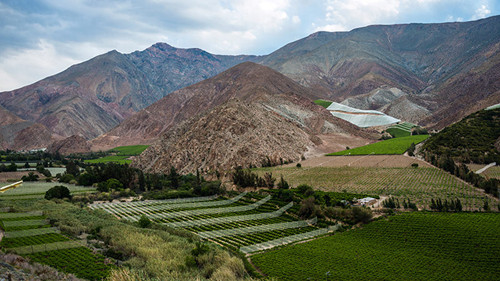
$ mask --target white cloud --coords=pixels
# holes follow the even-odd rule
[[[475,13],[472,17],[473,20],[484,18],[490,15],[491,14],[491,10],[485,5],[481,5],[478,9],[476,9]]]
[[[387,22],[388,20],[396,18],[399,14],[400,2],[399,0],[377,0],[355,1],[350,0],[346,1],[338,0],[329,0],[326,2],[325,15],[325,20],[326,24],[316,28],[316,30],[343,31],[351,29],[356,27],[370,25],[370,24]]]
[[[52,75],[65,69],[71,65],[77,63],[78,61],[72,58],[63,56],[57,52],[53,45],[43,40],[41,40],[36,48],[22,51],[20,52],[9,52],[3,55],[0,59],[0,91],[12,90],[21,86],[33,83],[48,76]]]

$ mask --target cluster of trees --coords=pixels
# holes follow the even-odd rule
[[[424,150],[434,155],[452,157],[455,161],[463,163],[471,163],[486,164],[494,162],[500,163],[500,152],[495,148],[494,144],[500,136],[500,108],[493,110],[482,110],[466,117],[459,122],[447,127],[437,134],[428,139],[424,145]]]
[[[435,200],[431,198],[431,203],[430,207],[432,210],[446,212],[461,212],[462,210],[462,205],[459,199],[453,200],[453,199],[449,201],[446,199],[443,201],[439,198]]]
[[[372,219],[373,215],[371,209],[363,207],[358,206],[350,207],[350,204],[343,207],[335,206],[336,207],[322,205],[316,201],[314,197],[310,197],[305,199],[300,203],[300,207],[298,213],[299,216],[304,219],[316,217],[321,218],[326,218],[338,220],[345,222],[349,224],[366,223]]]
[[[8,166],[2,163],[0,166],[0,172],[13,172],[17,171],[18,168],[16,164],[12,162]]]
[[[484,190],[486,192],[496,197],[500,196],[499,195],[500,180],[493,178],[487,179],[478,174],[477,174],[472,171],[464,164],[457,165],[451,156],[447,155],[443,155],[439,156],[434,154],[430,152],[425,152],[425,159],[432,164],[460,178],[465,181],[470,183],[475,186]]]
[[[144,193],[145,199],[164,199],[185,197],[214,195],[222,192],[220,181],[206,181],[197,171],[197,174],[180,175],[173,166],[167,174],[144,174],[141,170],[131,167],[127,164],[103,163],[92,165],[83,165],[75,161],[69,160],[66,166],[66,172],[62,175],[58,176],[60,181],[69,183],[73,182],[79,185],[88,186],[95,185],[100,192],[107,192],[129,190],[138,193]],[[84,170],[79,167],[79,164],[84,166]]]
[[[233,183],[238,186],[243,188],[248,187],[266,187],[271,189],[276,187],[279,189],[290,189],[289,183],[285,181],[282,175],[280,181],[275,185],[276,180],[273,176],[271,172],[265,173],[263,177],[261,177],[247,169],[244,169],[240,166],[233,171],[232,176]]]
[[[391,197],[389,197],[389,198],[383,201],[382,205],[386,208],[394,209],[398,209],[401,208],[401,203],[400,205],[399,199]],[[411,202],[411,200],[409,199],[403,199],[403,201],[402,205],[404,209],[410,209],[416,211],[418,211],[418,208],[415,203]]]

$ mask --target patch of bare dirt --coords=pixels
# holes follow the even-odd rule
[[[310,148],[308,152],[304,153],[306,158],[313,158],[322,156],[325,154],[345,150],[348,146],[350,149],[366,145],[375,142],[375,140],[372,140],[362,137],[345,134],[329,134],[327,135],[318,135],[322,143],[317,146]]]

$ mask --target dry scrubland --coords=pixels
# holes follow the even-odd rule
[[[486,195],[480,190],[445,172],[407,157],[410,161],[406,161],[404,156],[393,157],[387,156],[367,156],[363,157],[335,157],[336,161],[326,162],[321,165],[320,159],[305,160],[301,169],[294,166],[259,169],[255,170],[261,176],[268,172],[272,172],[274,177],[278,178],[282,175],[292,185],[308,184],[318,189],[326,191],[358,193],[396,196],[401,201],[407,198],[416,203],[419,208],[428,208],[432,199],[460,199],[465,210],[476,210],[483,206]],[[487,196],[492,204],[497,205],[498,199]],[[420,163],[418,168],[411,167],[411,163]]]

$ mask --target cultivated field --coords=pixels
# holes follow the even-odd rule
[[[431,167],[413,167],[395,168],[359,167],[318,166],[320,167],[278,167],[254,169],[261,177],[267,172],[272,172],[273,176],[277,178],[283,176],[291,185],[296,186],[306,184],[323,191],[362,193],[397,197],[402,203],[402,199],[409,199],[421,208],[428,208],[432,199],[460,199],[465,210],[476,210],[483,206],[486,195],[480,190],[439,169]],[[365,165],[369,158],[359,160],[360,165]],[[498,199],[488,197],[490,201],[498,202]]]
[[[493,178],[500,179],[500,166],[497,165],[489,168],[480,174],[482,175],[489,178]],[[473,171],[477,171],[486,166],[487,165],[477,164],[468,164],[469,169]]]
[[[70,191],[72,195],[82,193],[94,192],[97,190],[95,188],[79,186],[74,185],[70,184],[59,183],[59,182],[50,183],[38,181],[39,182],[23,182],[22,186],[12,189],[10,189],[0,194],[0,200],[12,200],[33,199],[44,198],[46,191],[55,186],[60,185],[66,186]]]
[[[278,280],[497,280],[500,272],[500,215],[493,213],[406,213],[373,222],[358,229],[283,248],[252,256],[252,262],[265,274]]]
[[[133,145],[129,146],[124,146],[116,147],[108,151],[111,153],[115,153],[117,155],[111,155],[103,157],[97,159],[85,160],[85,163],[95,164],[98,163],[103,163],[112,162],[120,164],[130,164],[132,160],[128,160],[131,156],[135,156],[140,154],[150,146],[148,145]]]
[[[160,200],[116,203],[93,204],[89,208],[96,209],[101,209],[112,214],[118,218],[137,222],[143,215],[154,221],[175,228],[183,228],[195,233],[201,237],[227,247],[247,253],[253,252],[310,238],[335,230],[324,223],[317,225],[317,219],[300,220],[285,213],[295,207],[293,203],[272,199],[272,195],[262,195],[254,193],[243,193],[235,197],[228,199],[209,197],[190,198],[174,200]]]
[[[400,137],[387,140],[381,141],[371,144],[364,146],[338,152],[327,154],[327,156],[352,155],[381,155],[402,154],[409,148],[412,143],[417,144],[423,141],[429,137],[429,135],[416,135],[414,136]]]
[[[71,240],[59,232],[56,228],[52,228],[41,214],[33,213],[0,213],[0,226],[5,232],[5,237],[0,242],[0,246],[3,251],[12,252],[29,257],[34,261],[51,266],[62,272],[71,273],[75,274],[77,277],[89,280],[101,280],[109,275],[112,266],[106,263],[103,256],[92,253],[92,251],[76,241]]]
[[[365,155],[361,156],[337,156],[333,157],[329,156],[323,156],[311,158],[300,162],[303,168],[316,167],[372,167],[395,168],[400,168],[411,167],[411,165],[416,163],[421,167],[432,167],[431,165],[424,161],[404,155]],[[291,163],[293,164],[284,165],[284,167],[295,167],[297,163]]]

